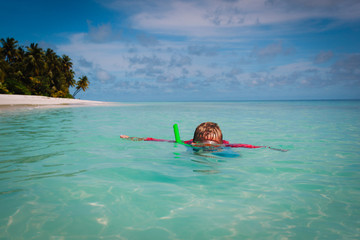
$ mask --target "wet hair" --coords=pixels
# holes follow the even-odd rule
[[[193,141],[196,142],[214,141],[220,144],[222,144],[223,137],[222,134],[221,130],[217,123],[209,122],[203,122],[205,123],[201,123],[196,129],[194,133]]]

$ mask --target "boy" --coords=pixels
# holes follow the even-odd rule
[[[227,140],[223,140],[223,136],[220,128],[217,123],[209,122],[204,122],[199,125],[195,130],[193,139],[183,142],[186,144],[192,145],[198,147],[204,147],[211,146],[215,147],[219,146],[234,147],[257,148],[263,147],[265,146],[255,146],[247,144],[230,144]],[[150,141],[171,142],[175,141],[168,140],[149,138],[144,138],[130,137],[126,135],[121,135],[120,138],[128,139],[134,141]]]
[[[245,148],[267,148],[283,152],[289,151],[285,149],[280,149],[274,148],[267,146],[258,146],[247,144],[236,143],[230,144],[227,140],[223,140],[223,136],[219,126],[215,123],[211,122],[204,122],[199,125],[195,130],[193,139],[183,142],[187,144],[191,145],[195,147],[229,147],[236,148],[240,147]],[[128,139],[134,141],[147,141],[170,142],[176,142],[172,140],[157,139],[153,138],[144,138],[130,137],[126,135],[120,135],[120,138]]]

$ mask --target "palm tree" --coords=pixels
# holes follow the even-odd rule
[[[62,85],[61,80],[62,78],[60,77],[61,69],[59,58],[59,56],[51,49],[49,47],[46,51],[45,55],[47,64],[46,74],[50,79],[51,86],[50,86],[53,92],[54,93],[60,90],[61,90]]]
[[[73,96],[75,99],[75,95],[82,89],[84,91],[88,88],[89,84],[88,78],[86,76],[82,76],[77,83],[76,91],[74,92]]]
[[[26,55],[26,51],[25,51],[23,46],[19,46],[17,51],[18,61],[20,62],[24,60]]]
[[[62,64],[63,71],[65,75],[66,85],[69,86],[75,86],[76,81],[75,83],[74,74],[75,74],[72,69],[72,65],[71,58],[66,55],[63,55],[61,60]]]
[[[15,76],[18,70],[17,69],[18,52],[17,45],[18,42],[13,38],[8,38],[5,40],[6,39],[1,39],[0,41],[2,45],[2,47],[0,47],[0,92],[3,93],[8,93],[13,92],[10,85],[10,89],[9,90],[8,83],[9,81],[16,84],[18,81]]]
[[[6,73],[7,66],[8,64],[5,60],[5,55],[2,47],[0,47],[0,84],[2,84],[4,82]],[[0,88],[1,90],[1,85]]]
[[[5,85],[4,86],[6,74],[6,70],[9,64],[5,61],[5,58],[2,52],[2,48],[0,46],[0,94],[3,93],[8,93],[8,91]]]
[[[13,38],[7,38],[6,40],[2,38],[1,40],[2,46],[1,50],[3,55],[5,56],[5,61],[7,61],[9,63],[14,62],[17,57],[17,45],[18,41],[17,41]]]
[[[27,66],[30,73],[32,73],[33,76],[38,76],[42,73],[44,72],[46,63],[44,57],[45,56],[44,53],[43,49],[38,47],[38,44],[31,43],[29,48],[28,46],[27,48],[28,52],[27,53]]]
[[[43,95],[48,96],[49,94],[47,90],[49,83],[48,78],[45,77],[43,73],[45,72],[46,66],[45,55],[43,49],[39,47],[37,43],[31,43],[27,48],[26,56],[24,61],[26,76],[25,78],[31,92],[36,95]]]

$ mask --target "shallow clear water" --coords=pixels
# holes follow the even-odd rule
[[[360,239],[360,101],[274,101],[270,102],[167,103],[141,103],[130,106],[92,107],[52,109],[28,109],[0,112],[0,239],[317,239]],[[191,139],[195,126],[204,121],[218,122],[226,139],[233,143],[244,143],[289,149],[288,153],[266,149],[232,149],[241,156],[229,158],[212,155],[204,156],[195,154],[184,146],[173,143],[145,142],[133,142],[120,139],[120,135],[174,139],[172,125],[178,122],[182,140]]]

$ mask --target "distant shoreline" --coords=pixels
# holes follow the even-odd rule
[[[4,94],[0,94],[0,108],[5,108],[22,107],[33,106],[49,108],[58,107],[69,107],[92,106],[102,106],[121,105],[120,103],[108,102],[96,101],[84,100],[65,98],[56,98],[43,96],[27,95]]]

